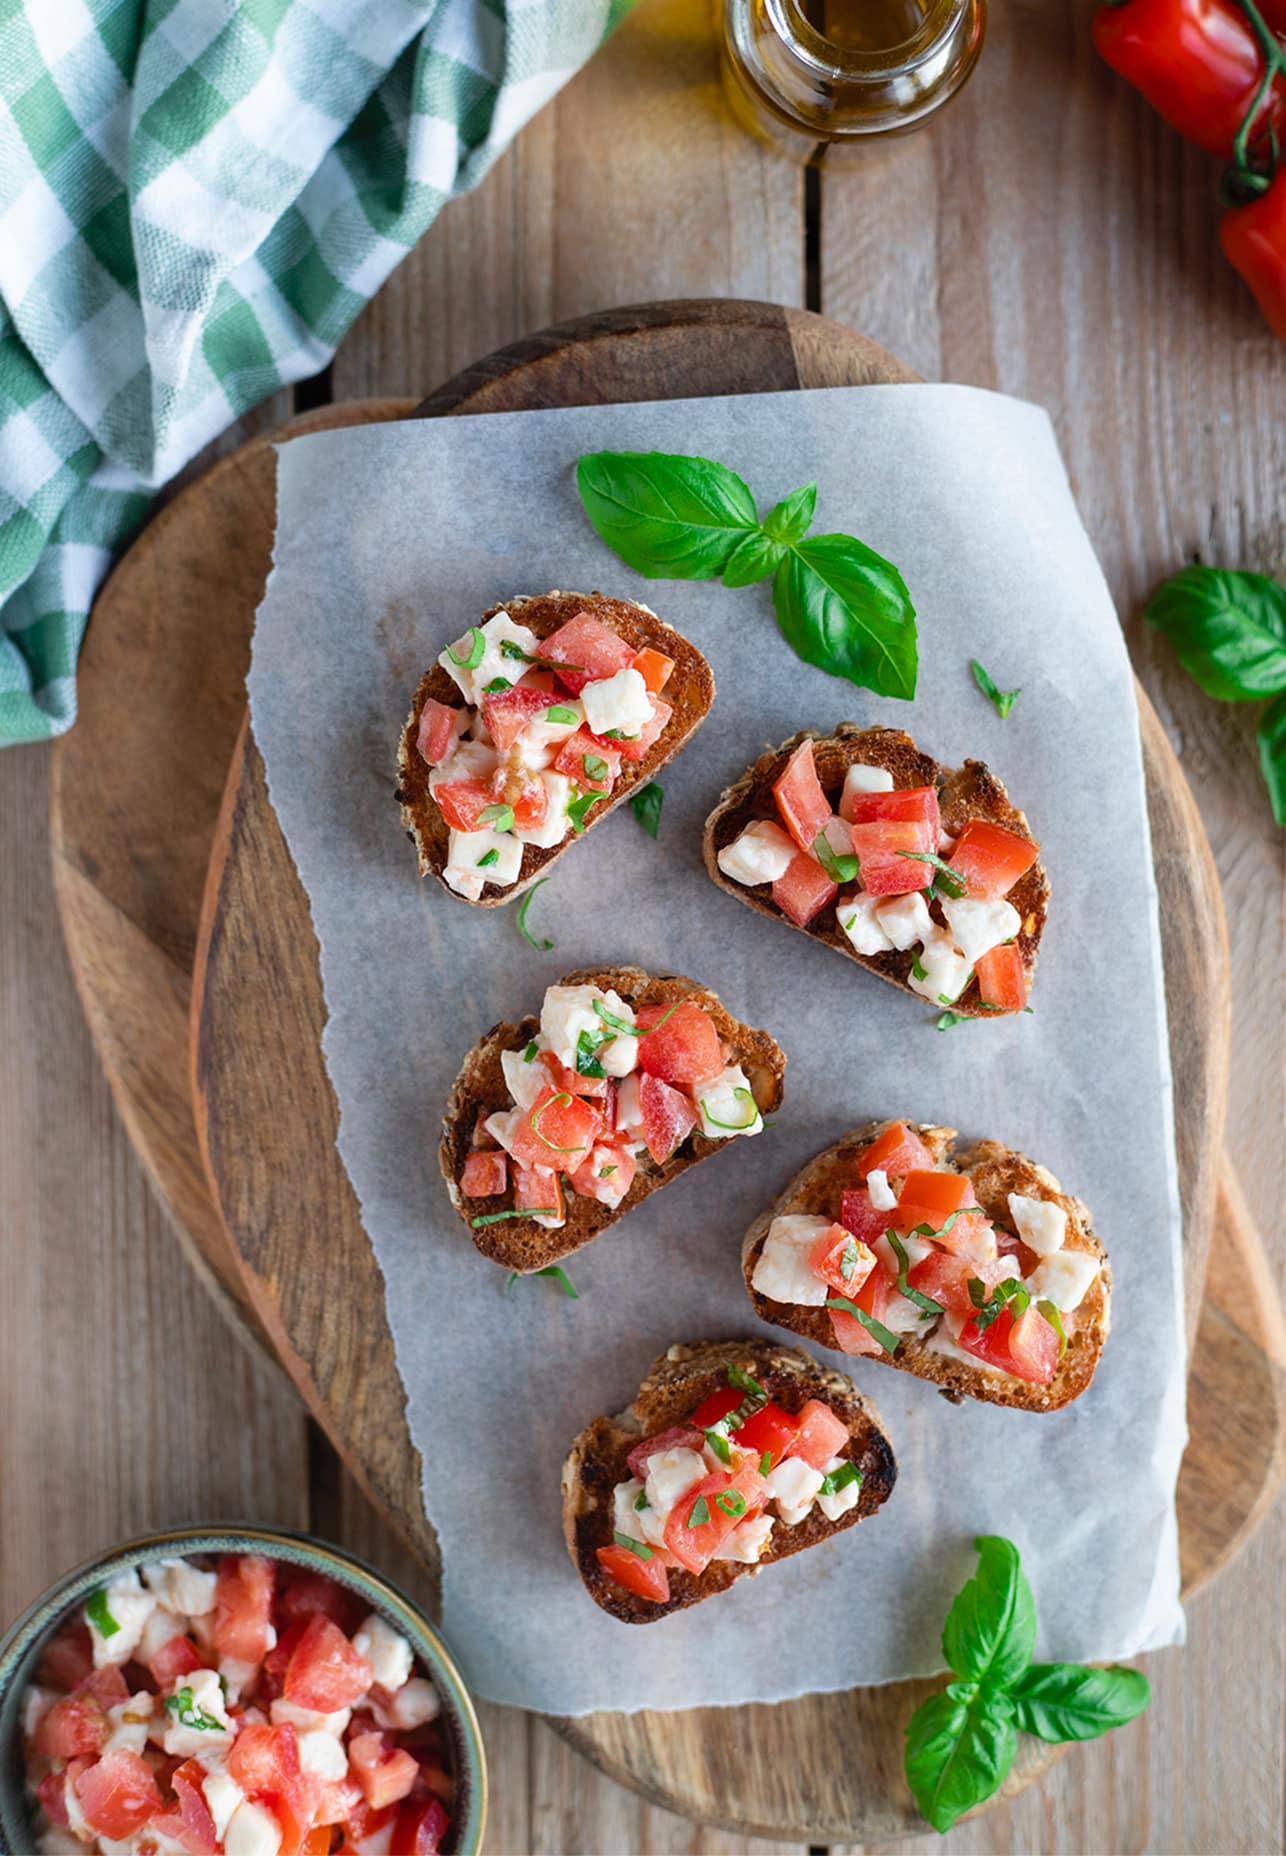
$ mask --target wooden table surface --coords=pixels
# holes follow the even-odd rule
[[[1088,39],[1089,0],[1000,0],[978,76],[936,125],[841,174],[806,177],[742,137],[722,112],[709,27],[700,0],[643,0],[614,41],[525,132],[475,195],[451,205],[356,325],[325,376],[264,406],[215,450],[326,398],[423,393],[485,351],[563,317],[618,303],[685,295],[743,295],[814,307],[872,335],[928,377],[980,384],[1040,401],[1052,413],[1076,491],[1143,678],[1197,792],[1225,887],[1233,951],[1234,1053],[1228,1145],[1276,1268],[1286,1264],[1284,854],[1256,773],[1252,713],[1202,698],[1139,623],[1137,606],[1160,576],[1193,557],[1280,574],[1286,569],[1286,360],[1216,251],[1214,174],[1095,61]],[[235,1342],[184,1263],[118,1122],[79,1008],[57,928],[48,858],[46,748],[21,748],[0,757],[0,1567],[0,1624],[77,1558],[145,1527],[209,1518],[304,1525],[365,1552],[414,1589],[416,1573],[371,1514],[283,1381]],[[1151,1658],[1155,1704],[1133,1728],[1070,1754],[1043,1785],[950,1834],[899,1846],[909,1852],[1280,1852],[1286,1806],[1286,1522],[1280,1505],[1236,1565],[1191,1607],[1188,1649]],[[488,1846],[497,1856],[736,1852],[747,1841],[658,1811],[598,1774],[538,1720],[487,1706],[494,1807]]]

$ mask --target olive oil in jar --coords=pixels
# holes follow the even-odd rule
[[[823,39],[842,50],[879,55],[905,44],[921,27],[928,9],[927,0],[800,0],[800,13]]]

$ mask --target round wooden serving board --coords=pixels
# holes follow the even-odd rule
[[[128,1127],[191,1249],[242,1324],[267,1333],[295,1382],[364,1485],[432,1568],[438,1566],[384,1312],[384,1289],[335,1148],[336,1105],[319,1049],[324,1010],[308,907],[265,793],[259,755],[242,730],[216,831],[217,786],[236,737],[249,635],[270,557],[274,498],[270,441],[256,440],[177,498],[123,561],[98,603],[83,664],[81,722],[55,751],[55,861],[64,922],[88,1012]],[[1192,800],[1149,704],[1140,699],[1165,947],[1176,1085],[1190,1336],[1199,1328],[1189,1409],[1192,1438],[1179,1491],[1186,1591],[1226,1564],[1276,1490],[1282,1473],[1282,1321],[1275,1290],[1220,1154],[1227,1057],[1227,961],[1217,883]],[[766,1835],[866,1841],[921,1827],[901,1778],[901,1728],[925,1684],[908,1684],[724,1713],[602,1715],[558,1724],[591,1759],[669,1808]],[[874,344],[816,316],[753,303],[650,304],[565,325],[487,359],[439,391],[420,410],[427,415],[914,379]],[[219,1213],[201,1183],[182,1024],[196,954],[193,1037],[197,1113]],[[336,407],[293,423],[285,433],[409,413],[409,404]],[[1214,1278],[1243,1284],[1226,1308],[1200,1293],[1211,1236],[1234,1250]],[[1028,1740],[1006,1790],[1018,1790],[1048,1765],[1055,1752]],[[199,883],[212,837],[214,846],[198,945]],[[1246,1272],[1263,1288],[1246,1298]]]

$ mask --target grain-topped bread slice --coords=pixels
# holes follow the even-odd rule
[[[1092,1228],[1091,1213],[1081,1200],[1065,1193],[1051,1173],[1019,1152],[990,1139],[956,1152],[956,1130],[902,1122],[925,1144],[937,1168],[969,1176],[977,1204],[1011,1246],[1016,1235],[1009,1194],[1055,1206],[1067,1217],[1062,1249],[1095,1260],[1098,1271],[1075,1308],[1059,1314],[1067,1345],[1048,1384],[1033,1383],[995,1370],[951,1342],[944,1320],[919,1321],[921,1310],[897,1293],[892,1306],[907,1310],[913,1331],[898,1333],[896,1351],[890,1354],[877,1344],[867,1356],[937,1384],[953,1404],[965,1397],[1033,1412],[1054,1412],[1078,1397],[1091,1382],[1110,1328],[1112,1275],[1105,1249]],[[860,1126],[815,1157],[793,1178],[771,1208],[758,1217],[743,1239],[742,1262],[746,1287],[758,1316],[824,1347],[838,1348],[836,1333],[828,1307],[776,1300],[756,1289],[753,1278],[775,1219],[797,1215],[840,1222],[843,1191],[863,1185],[858,1162],[875,1138],[898,1124],[884,1120]],[[1014,1253],[1026,1277],[1046,1260],[1021,1245]],[[891,1212],[882,1222],[894,1224]]]
[[[576,1437],[562,1471],[563,1522],[568,1551],[592,1599],[612,1616],[625,1623],[650,1623],[728,1589],[736,1580],[834,1537],[877,1511],[891,1494],[897,1473],[894,1451],[876,1410],[847,1377],[793,1349],[762,1341],[710,1341],[674,1346],[653,1362],[630,1407],[617,1417],[598,1416]],[[775,1403],[793,1416],[811,1399],[825,1402],[848,1430],[849,1440],[838,1453],[857,1467],[862,1477],[857,1503],[837,1520],[829,1521],[816,1505],[793,1527],[777,1521],[756,1564],[716,1559],[699,1575],[674,1565],[668,1569],[669,1597],[660,1604],[636,1595],[607,1575],[596,1554],[614,1542],[614,1488],[631,1477],[628,1454],[639,1442],[685,1424],[703,1400],[726,1385],[729,1366],[751,1375]]]
[[[811,739],[818,780],[835,813],[848,771],[857,764],[886,771],[895,789],[936,787],[943,833],[954,841],[970,820],[984,821],[1034,841],[1025,815],[1011,802],[1003,785],[984,763],[970,759],[959,769],[942,768],[903,731],[841,723],[829,737],[805,729],[763,755],[725,792],[705,823],[704,858],[711,880],[756,912],[796,926],[774,901],[770,882],[750,887],[727,876],[717,861],[751,823],[780,820],[773,788],[800,743]],[[827,905],[800,930],[899,988],[910,992],[916,948],[860,954],[839,924],[836,905]],[[1028,991],[1046,919],[1050,888],[1039,859],[1018,880],[1006,897],[1020,920],[1015,938]],[[952,1011],[979,1018],[995,1015],[982,999],[976,974],[972,974],[962,992],[950,1002]],[[941,896],[928,905],[933,921],[944,922]],[[934,870],[925,866],[926,886],[934,880]]]
[[[452,1201],[481,1253],[507,1268],[524,1274],[541,1269],[585,1246],[654,1192],[729,1143],[695,1130],[659,1165],[645,1148],[637,1155],[637,1171],[623,1200],[615,1209],[566,1189],[566,1223],[551,1229],[526,1216],[495,1216],[514,1210],[513,1168],[504,1193],[491,1197],[465,1197],[460,1186],[480,1119],[513,1106],[501,1061],[503,1052],[525,1052],[540,1030],[540,1016],[529,1015],[516,1024],[501,1023],[489,1030],[467,1054],[448,1101],[439,1153],[440,1167]],[[740,1064],[761,1117],[776,1111],[782,1100],[786,1056],[770,1034],[737,1021],[713,992],[684,975],[650,974],[636,966],[576,970],[557,983],[563,987],[588,986],[615,993],[634,1010],[691,1001],[709,1015],[729,1062]]]
[[[645,606],[599,593],[583,594],[553,590],[543,595],[516,596],[486,610],[483,623],[504,612],[543,640],[582,613],[598,619],[637,652],[649,647],[674,663],[664,687],[664,699],[673,711],[658,739],[640,760],[624,760],[610,792],[591,804],[582,827],[586,831],[652,779],[686,744],[707,716],[715,696],[712,668],[695,646]],[[417,748],[421,714],[430,700],[460,711],[469,706],[447,670],[437,662],[422,676],[398,744],[398,798],[406,831],[416,845],[421,875],[435,875],[449,894],[457,894],[444,879],[449,847],[449,827],[429,788],[432,769]],[[548,848],[524,843],[518,877],[504,888],[485,888],[476,906],[497,907],[520,897],[583,834],[583,830]],[[521,672],[520,665],[510,667],[512,676]]]

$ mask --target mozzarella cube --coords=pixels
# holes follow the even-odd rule
[[[575,1070],[578,1040],[582,1032],[590,1032],[595,1039],[606,1029],[610,1028],[594,1009],[596,1001],[600,1003],[616,1018],[633,1026],[635,1014],[614,990],[603,991],[591,985],[557,986],[547,988],[541,1010],[541,1034],[554,1054],[565,1067]]]
[[[214,1823],[216,1837],[220,1842],[224,1838],[228,1824],[239,1805],[243,1802],[245,1795],[234,1779],[221,1767],[208,1772],[201,1785],[207,1806]]]
[[[300,1734],[313,1731],[324,1731],[341,1738],[350,1721],[352,1709],[346,1708],[327,1713],[300,1707],[281,1697],[271,1702],[269,1711],[271,1724],[292,1724]]]
[[[23,1737],[29,1740],[33,1738],[40,1721],[59,1696],[54,1691],[43,1689],[32,1683],[26,1690],[23,1700],[21,1717]]]
[[[971,963],[956,951],[949,935],[934,924],[933,933],[923,944],[918,957],[925,978],[917,978],[914,968],[908,978],[909,987],[921,996],[936,1003],[950,1005],[958,998],[968,984],[972,971]]]
[[[123,1748],[141,1755],[147,1743],[153,1718],[153,1697],[148,1691],[141,1691],[107,1710],[110,1729],[104,1752]]]
[[[525,1111],[521,1106],[510,1111],[498,1111],[489,1116],[483,1124],[485,1132],[491,1136],[505,1152],[512,1153],[516,1132],[525,1117]]]
[[[763,1130],[763,1122],[741,1065],[727,1066],[713,1081],[701,1086],[698,1102],[701,1132],[709,1139],[727,1138],[736,1134],[755,1135]]]
[[[631,1074],[637,1067],[638,1055],[638,1041],[635,1037],[622,1033],[598,1048],[596,1055],[599,1063],[609,1077],[623,1078]]]
[[[632,1129],[641,1129],[643,1125],[637,1074],[630,1074],[622,1083],[618,1092],[616,1107],[616,1125],[618,1134],[626,1133]]]
[[[850,825],[837,815],[832,815],[823,828],[821,835],[834,855],[853,857],[854,851]]]
[[[906,1254],[908,1271],[912,1270],[931,1253],[934,1247],[930,1241],[909,1234],[902,1236],[899,1232],[899,1239]],[[882,1265],[895,1275],[900,1271],[901,1265],[886,1234],[875,1239],[871,1247]]]
[[[521,671],[520,662],[504,653],[501,647],[504,641],[512,642],[530,657],[539,657],[539,641],[530,629],[514,621],[507,612],[500,611],[476,630],[481,632],[484,647],[480,661],[469,669],[454,660],[471,656],[477,641],[473,632],[467,633],[439,656],[437,662],[446,670],[469,704],[478,705],[487,685],[500,676],[512,682]]]
[[[861,1491],[861,1480],[855,1479],[847,1482],[844,1487],[833,1494],[819,1493],[817,1499],[818,1505],[829,1522],[835,1522],[857,1505]],[[825,1465],[824,1475],[830,1475],[843,1467],[846,1458],[837,1456]]]
[[[774,1523],[774,1518],[764,1513],[740,1523],[727,1537],[713,1556],[714,1560],[724,1560],[747,1564],[756,1564],[769,1540]]]
[[[944,899],[942,906],[954,944],[971,965],[991,950],[1016,936],[1021,926],[1021,918],[1013,905],[1003,899]]]
[[[411,1731],[435,1719],[442,1709],[440,1699],[431,1682],[421,1677],[413,1677],[386,1703],[381,1703],[378,1697],[371,1697],[371,1705],[378,1725],[387,1731]]]
[[[1098,1276],[1100,1268],[1100,1259],[1086,1252],[1063,1249],[1044,1257],[1025,1284],[1034,1300],[1048,1299],[1062,1312],[1070,1312],[1076,1309]]]
[[[873,1169],[867,1175],[866,1184],[873,1207],[878,1210],[885,1211],[894,1209],[897,1204],[897,1198],[890,1185],[886,1172],[881,1169]]]
[[[833,1222],[827,1218],[800,1214],[789,1214],[773,1218],[762,1250],[752,1273],[752,1287],[772,1301],[805,1306],[824,1306],[830,1291],[829,1286],[812,1271],[809,1257],[818,1240]]]
[[[848,803],[858,794],[892,791],[894,787],[893,775],[886,769],[856,762],[849,768],[844,781],[840,805],[841,813],[848,808]]]
[[[858,890],[849,896],[841,896],[836,903],[836,919],[857,953],[867,957],[893,949],[893,943],[881,924],[878,912],[881,899]]]
[[[200,1756],[211,1750],[224,1750],[232,1744],[236,1731],[227,1713],[227,1707],[218,1672],[208,1669],[199,1669],[176,1678],[166,1708],[166,1725],[161,1744],[166,1754],[183,1759]],[[197,1718],[215,1723],[211,1726],[192,1724]]]
[[[765,1479],[770,1500],[775,1502],[780,1516],[786,1526],[794,1526],[807,1515],[823,1481],[823,1474],[801,1457],[788,1457],[773,1468]]]
[[[478,896],[486,882],[505,887],[515,881],[520,873],[522,861],[522,845],[514,834],[486,828],[474,832],[449,831],[448,864],[444,874],[449,885],[460,893],[473,895],[476,880]]]
[[[373,1683],[389,1692],[397,1691],[411,1676],[413,1665],[413,1654],[409,1642],[380,1616],[372,1612],[364,1621],[352,1639],[353,1649],[371,1665]]]
[[[501,1066],[512,1101],[522,1110],[530,1108],[549,1079],[549,1071],[540,1061],[537,1052],[528,1062],[523,1051],[506,1051],[501,1053]]]
[[[783,875],[799,849],[786,832],[773,822],[764,820],[749,825],[734,842],[721,849],[716,856],[719,869],[733,881],[748,886],[774,882]]]
[[[184,1620],[162,1606],[158,1605],[148,1618],[140,1637],[135,1653],[136,1659],[145,1665],[150,1663],[159,1651],[176,1636],[184,1634]]]
[[[303,1771],[317,1774],[325,1781],[340,1781],[346,1776],[348,1767],[347,1753],[343,1743],[332,1735],[320,1729],[299,1736],[298,1745],[300,1764]]]
[[[142,1568],[143,1580],[162,1605],[179,1617],[193,1617],[206,1615],[215,1609],[216,1573],[202,1571],[181,1557],[154,1562]]]
[[[461,741],[455,748],[449,757],[429,772],[430,793],[440,785],[467,780],[489,781],[499,765],[498,755],[493,747],[488,744]]]
[[[277,1818],[265,1807],[246,1798],[235,1810],[225,1830],[224,1839],[225,1856],[277,1856],[283,1840]]]
[[[654,1546],[664,1545],[664,1521],[649,1504],[637,1509],[636,1503],[640,1495],[646,1496],[644,1484],[636,1478],[631,1478],[626,1482],[616,1485],[614,1492],[614,1531]]]
[[[882,929],[897,950],[905,951],[929,939],[937,932],[922,892],[916,891],[909,894],[885,900],[879,906],[878,919]]]
[[[89,1620],[94,1666],[121,1665],[131,1659],[137,1649],[145,1626],[157,1603],[154,1594],[143,1590],[136,1570],[117,1577],[106,1589],[104,1595],[107,1611],[117,1628],[107,1636],[102,1636],[93,1620]]]
[[[652,700],[642,674],[632,667],[626,667],[607,679],[587,683],[581,693],[586,723],[591,732],[600,737],[615,731],[625,738],[639,735],[653,715]]]
[[[570,828],[568,807],[573,791],[572,782],[567,776],[553,771],[542,771],[539,777],[548,795],[549,804],[545,819],[538,825],[530,827],[515,827],[513,837],[521,844],[530,844],[538,848],[552,848],[563,842]]]
[[[668,1517],[676,1502],[708,1473],[701,1453],[681,1446],[656,1453],[647,1459],[645,1489],[650,1508],[661,1523]]]
[[[1008,1196],[1009,1210],[1019,1237],[1027,1247],[1043,1257],[1049,1256],[1063,1248],[1067,1229],[1067,1213],[1062,1207],[1048,1200],[1031,1198],[1011,1192]]]

